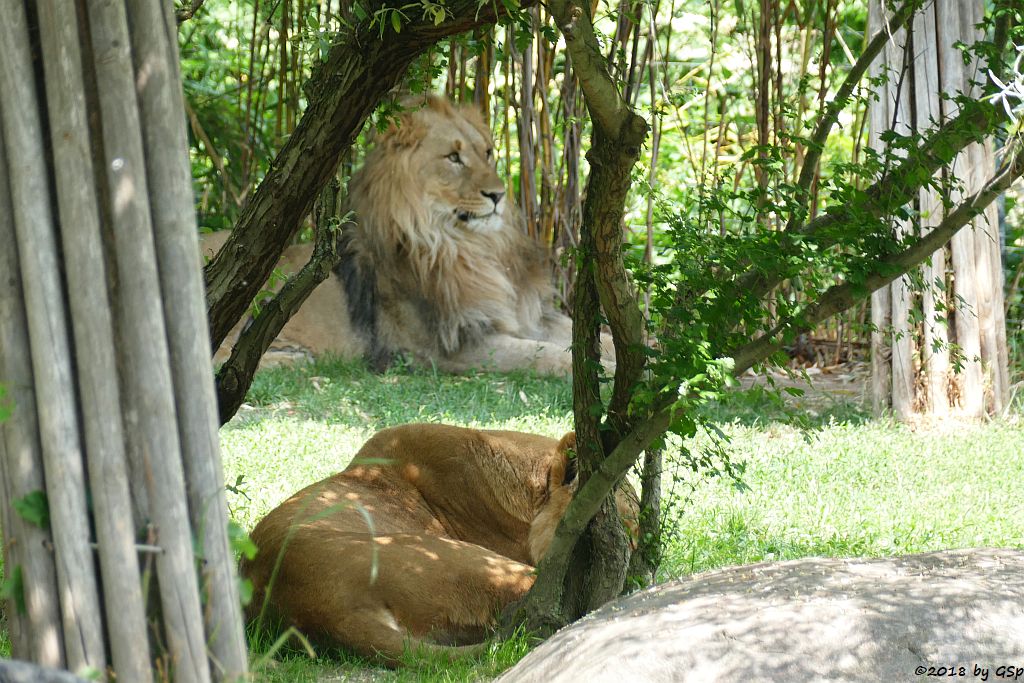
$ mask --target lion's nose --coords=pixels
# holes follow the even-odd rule
[[[481,191],[481,194],[488,198],[492,201],[496,207],[503,197],[504,197],[505,193],[504,191],[490,192],[485,191]]]

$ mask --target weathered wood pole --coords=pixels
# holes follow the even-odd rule
[[[199,250],[193,202],[191,168],[186,151],[188,147],[177,47],[177,27],[171,3],[148,0],[127,0],[139,101],[144,122],[144,143],[148,186],[158,189],[151,196],[151,208],[167,332],[191,527],[199,542],[208,639],[213,664],[224,675],[234,676],[246,669],[246,645],[243,631],[236,626],[243,620],[237,592],[234,556],[230,546],[225,522],[228,516],[217,432],[219,426],[217,402],[209,366],[210,348],[202,273],[197,254]]]
[[[1003,411],[1008,399],[1009,387],[1003,296],[1003,278],[996,210],[992,206],[972,222],[973,229],[961,231],[921,269],[920,316],[911,314],[919,307],[904,278],[872,296],[872,339],[873,401],[876,413],[890,409],[901,420],[921,412],[941,417],[951,411],[970,418]],[[956,95],[977,96],[978,65],[965,63],[958,43],[972,44],[981,37],[976,27],[983,15],[980,0],[938,0],[926,4],[915,17],[910,35],[894,31],[891,42],[875,71],[889,76],[881,97],[871,104],[871,146],[883,152],[881,133],[887,131],[924,133],[957,114]],[[925,235],[945,217],[942,196],[946,194],[953,204],[980,189],[995,167],[990,145],[974,144],[958,154],[951,168],[939,178],[944,190],[922,189],[916,204],[916,230]],[[881,3],[872,2],[871,17],[880,17]],[[953,374],[952,348],[958,355],[959,372]]]
[[[152,680],[156,671],[177,681],[235,680],[246,675],[247,662],[216,432],[217,422],[184,121],[172,5],[151,0],[80,1],[32,0],[33,26],[21,0],[0,0],[0,89],[0,231],[0,255],[0,382],[10,400],[11,416],[0,424],[0,520],[3,525],[5,574],[20,578],[20,594],[9,608],[14,656],[41,664],[130,681]],[[153,600],[144,594],[150,564],[156,568]]]
[[[13,221],[29,340],[36,414],[49,516],[48,525],[52,535],[66,667],[73,670],[105,669],[106,663],[98,585],[90,542],[84,466],[67,321],[66,303],[61,282],[56,226],[51,206],[41,112],[37,97],[25,7],[15,0],[3,0],[0,27],[0,86],[5,102],[0,115],[3,130],[12,212],[4,221]]]

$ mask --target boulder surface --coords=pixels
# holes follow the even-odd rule
[[[653,587],[611,603],[555,634],[497,680],[521,683],[577,682],[596,683],[787,681],[924,681],[941,679],[989,681],[1024,680],[1024,552],[1006,549],[972,549],[937,552],[884,559],[811,559],[765,563],[718,570]]]

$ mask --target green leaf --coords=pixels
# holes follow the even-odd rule
[[[13,506],[15,510],[24,520],[45,530],[49,529],[49,518],[48,503],[46,495],[42,490],[36,490],[19,499],[13,501]]]
[[[368,14],[361,4],[357,2],[352,5],[353,12],[359,21],[364,21],[368,18]]]
[[[437,7],[434,11],[434,26],[440,26],[444,21],[445,17],[445,13],[442,7]]]
[[[229,521],[228,526],[229,543],[232,549],[235,553],[244,557],[248,560],[254,559],[258,553],[258,548],[243,528],[236,521]]]
[[[13,569],[11,575],[4,580],[0,586],[0,597],[6,600],[12,600],[19,615],[26,615],[26,607],[24,595],[24,583],[21,565],[16,565]]]
[[[4,422],[6,420],[13,414],[14,402],[7,395],[5,386],[0,383],[0,422]]]
[[[398,12],[391,12],[391,23],[393,28],[396,33],[400,33],[401,29],[401,21]]]
[[[254,589],[253,582],[249,579],[238,577],[238,585],[240,600],[243,607],[248,606],[252,600]]]

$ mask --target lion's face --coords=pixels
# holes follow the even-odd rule
[[[507,203],[504,186],[495,169],[492,143],[487,134],[465,117],[446,117],[440,112],[428,109],[418,114],[426,125],[433,125],[434,134],[422,140],[411,154],[411,159],[424,189],[424,194],[433,203],[432,210],[438,213],[454,216],[457,226],[479,231],[496,231],[502,229]],[[430,121],[439,117],[446,120]]]
[[[479,232],[497,232],[505,229],[509,207],[504,186],[496,171],[491,138],[478,113],[469,108],[455,106],[440,98],[428,97],[423,107],[406,112],[383,134],[366,165],[368,175],[377,167],[385,168],[390,182],[403,184],[401,195],[392,197],[392,202],[401,203],[404,199],[415,209],[428,211],[431,215],[426,223]],[[358,187],[364,187],[374,181],[354,178]],[[390,209],[400,212],[402,208],[392,203]],[[412,103],[411,108],[424,103]]]

